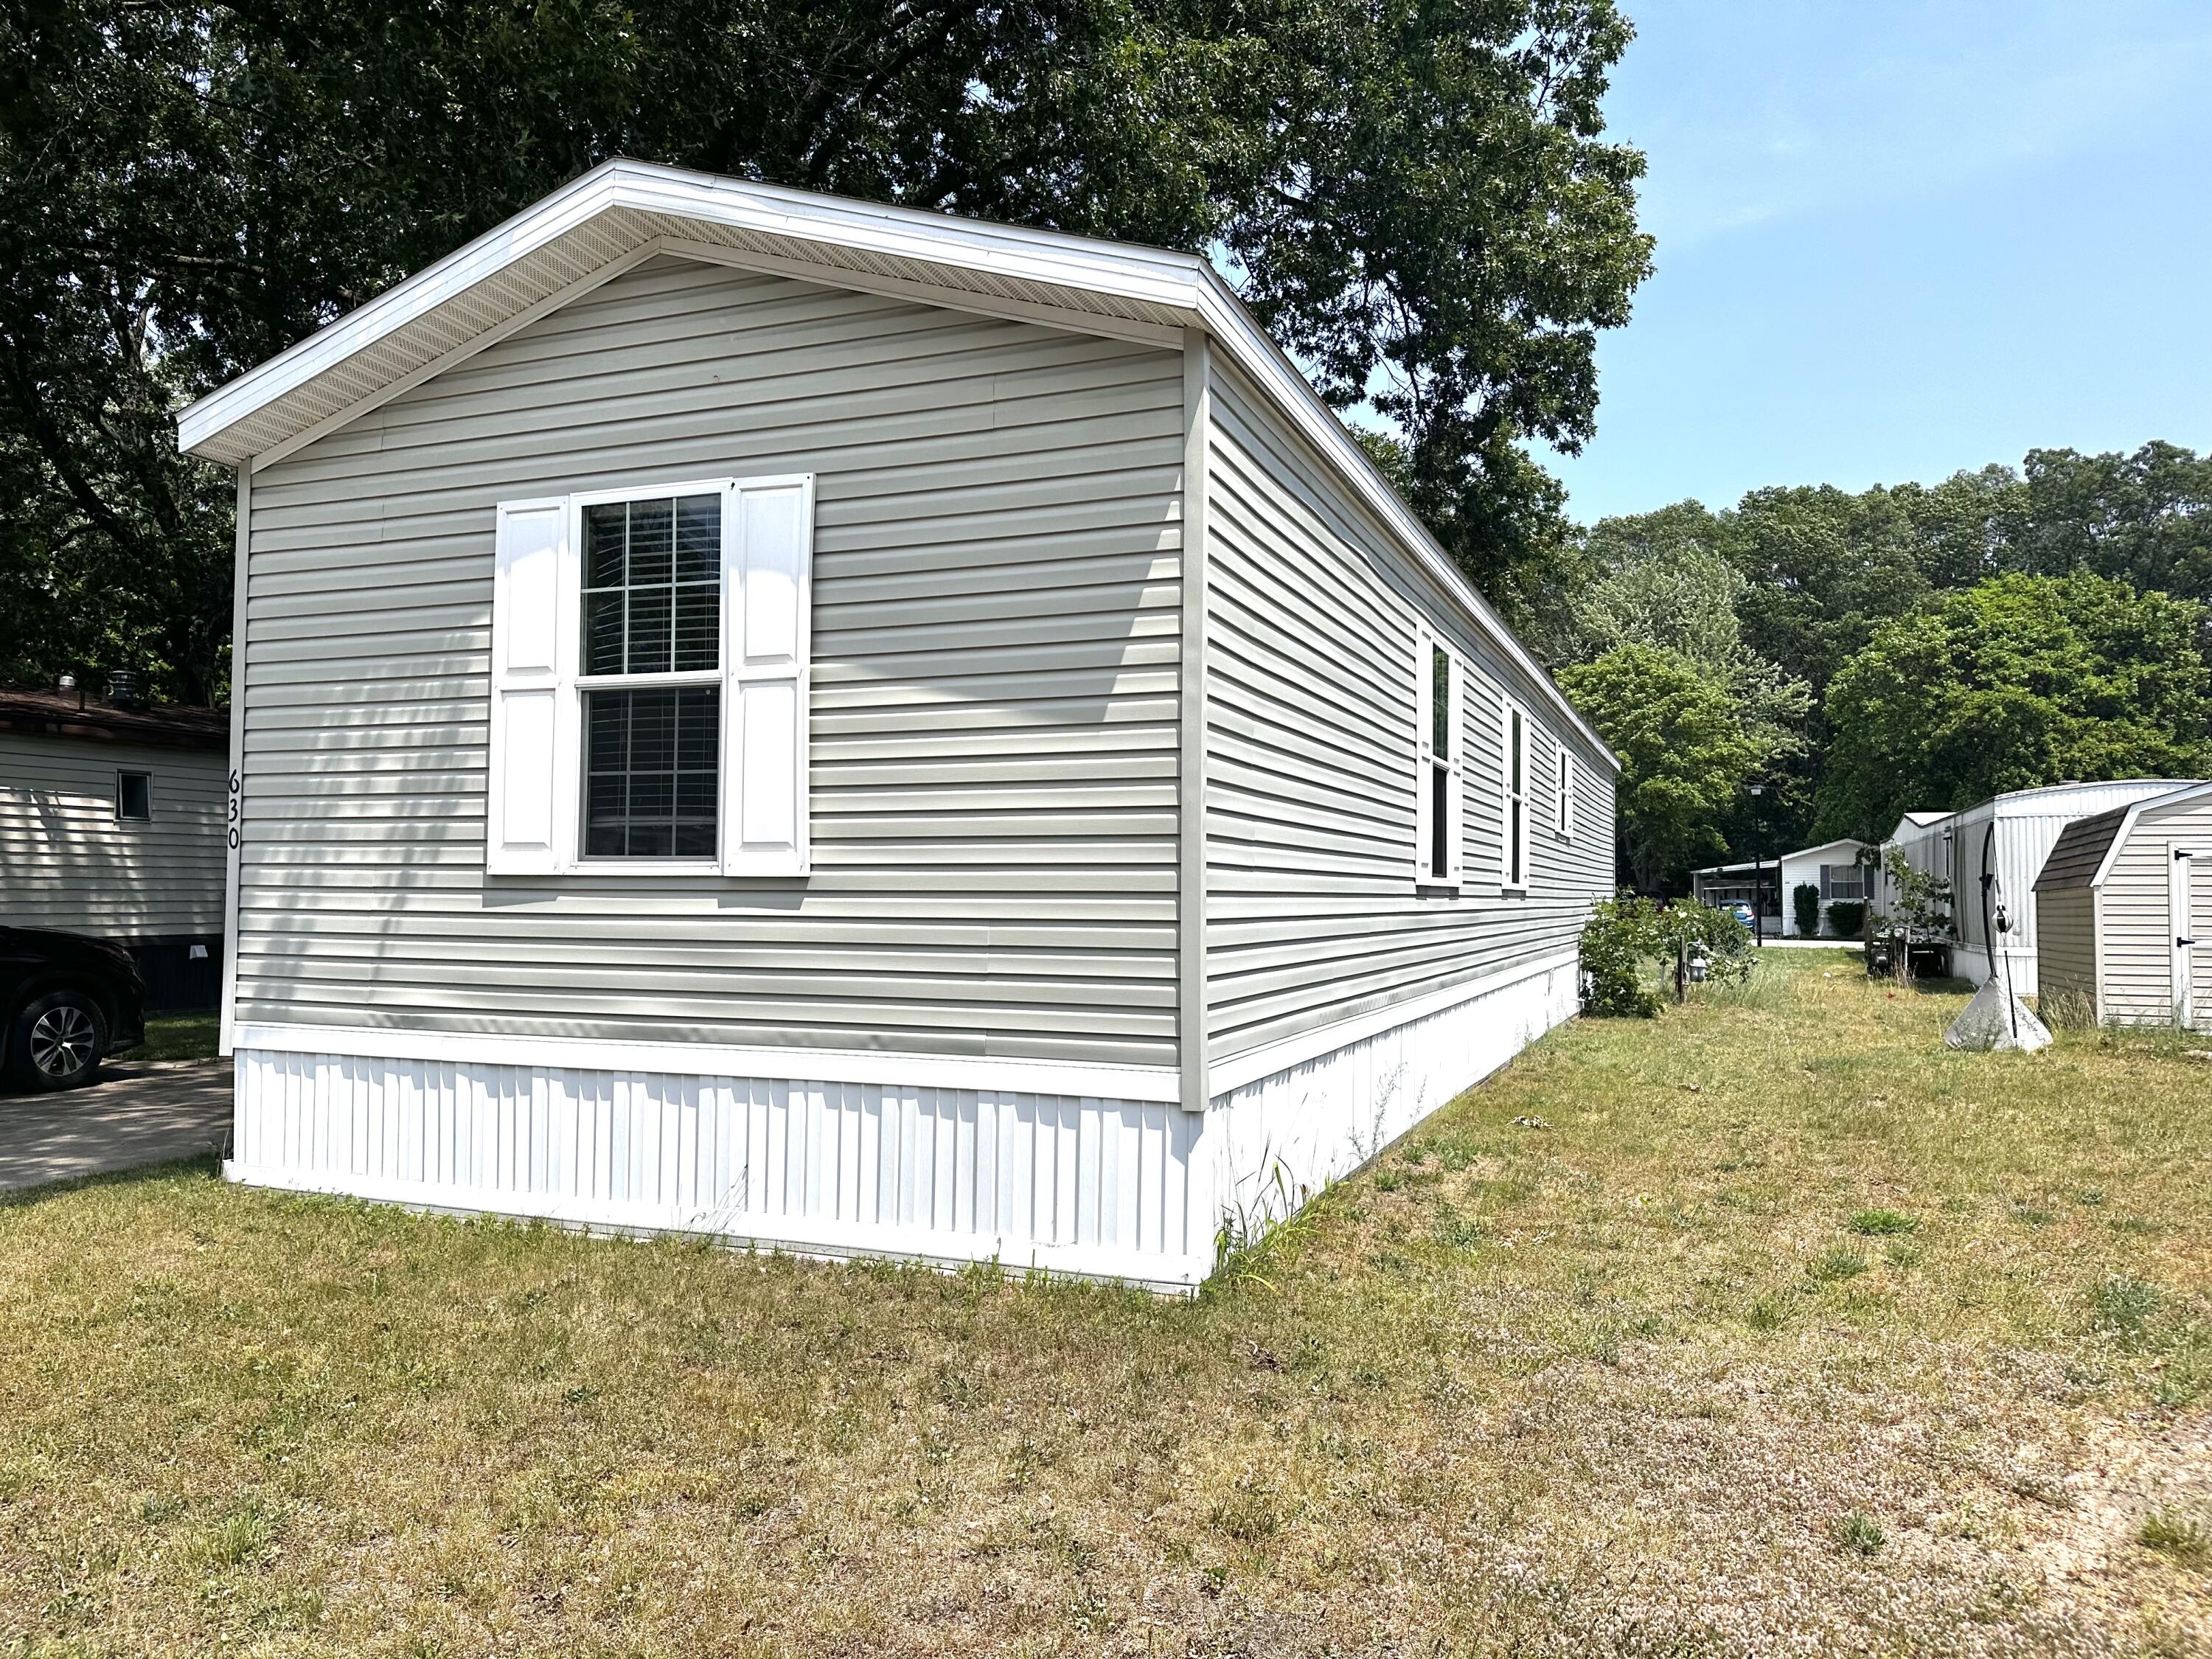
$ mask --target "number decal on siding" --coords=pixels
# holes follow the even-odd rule
[[[228,773],[227,815],[228,823],[228,846],[234,852],[240,846],[240,825],[242,802],[242,770],[234,768]]]

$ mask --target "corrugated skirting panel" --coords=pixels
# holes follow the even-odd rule
[[[240,1048],[237,1055],[236,1149],[228,1175],[252,1184],[613,1229],[671,1231],[823,1255],[869,1254],[947,1263],[984,1260],[1188,1291],[1212,1267],[1212,1212],[1188,1185],[1200,1119],[1172,1105],[985,1091],[719,1079],[463,1061],[370,1058]]]
[[[1302,1205],[1330,1181],[1346,1176],[1575,1012],[1577,969],[1571,959],[1487,988],[1461,1003],[1396,1026],[1213,1097],[1197,1173],[1216,1193],[1215,1211],[1248,1231]]]

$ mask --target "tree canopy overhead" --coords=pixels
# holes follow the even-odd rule
[[[228,5],[28,0],[0,15],[0,481],[24,509],[0,534],[0,600],[26,623],[0,649],[0,677],[37,678],[84,662],[151,668],[171,695],[204,697],[220,688],[228,613],[228,481],[174,455],[168,423],[179,403],[272,354],[609,155],[621,154],[955,213],[1206,251],[1226,261],[1255,312],[1340,408],[1365,404],[1402,434],[1407,489],[1478,581],[1504,582],[1559,544],[1559,490],[1521,448],[1532,437],[1571,451],[1594,426],[1595,332],[1623,321],[1650,253],[1633,217],[1641,155],[1604,140],[1599,98],[1631,31],[1610,0],[592,0],[387,8],[339,0],[235,0]]]

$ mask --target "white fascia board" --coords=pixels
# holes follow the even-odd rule
[[[957,1088],[1171,1104],[1181,1103],[1180,1068],[868,1050],[717,1045],[282,1023],[240,1024],[234,1036],[236,1048],[379,1059],[465,1062],[790,1081]]]
[[[785,236],[1089,292],[1186,312],[1193,312],[1205,264],[1194,256],[804,192],[617,159],[603,164],[301,342],[191,404],[178,418],[179,448],[186,453],[335,365],[601,214],[624,209]]]

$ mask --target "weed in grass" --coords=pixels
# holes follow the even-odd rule
[[[1834,1523],[1833,1534],[1838,1543],[1848,1550],[1863,1556],[1871,1557],[1880,1553],[1885,1543],[1884,1532],[1875,1520],[1862,1510],[1854,1510]]]
[[[1923,1252],[1918,1245],[1901,1239],[1893,1241],[1885,1249],[1885,1258],[1892,1265],[1901,1269],[1909,1269],[1919,1266],[1923,1259]]]
[[[1373,1179],[1373,1185],[1376,1190],[1386,1193],[1397,1191],[1406,1185],[1406,1176],[1394,1169],[1377,1171]]]
[[[258,1499],[246,1499],[231,1508],[200,1540],[197,1553],[208,1565],[234,1568],[258,1557],[274,1541],[277,1530],[276,1521]]]
[[[1839,1283],[1856,1277],[1868,1270],[1869,1263],[1864,1255],[1847,1247],[1838,1246],[1831,1249],[1814,1259],[1807,1270],[1808,1278],[1818,1285]]]
[[[2163,1291],[2154,1284],[2124,1275],[2113,1275],[2100,1281],[2090,1294],[2093,1324],[2098,1331],[2127,1346],[2139,1346],[2146,1339],[2149,1322],[2164,1303]]]
[[[2039,1229],[2048,1226],[2057,1219],[2057,1212],[2047,1208],[2023,1204],[2016,1204],[2012,1210],[2014,1218],[2028,1227]]]
[[[1867,1237],[1891,1237],[1910,1233],[1917,1229],[1919,1224],[1917,1218],[1887,1208],[1874,1208],[1859,1211],[1851,1219],[1850,1229],[1853,1232]]]
[[[1765,1295],[1755,1299],[1746,1314],[1746,1322],[1754,1330],[1765,1333],[1771,1333],[1780,1329],[1786,1322],[1786,1310],[1784,1304],[1774,1296]]]
[[[2106,1194],[2102,1188],[2092,1186],[2080,1189],[2075,1195],[2076,1203],[2088,1206],[2101,1206],[2106,1201]]]
[[[2137,1541],[2145,1547],[2158,1553],[2183,1565],[2197,1569],[2212,1568],[2212,1530],[2197,1516],[2164,1510],[2154,1510],[2145,1516],[2137,1532]]]
[[[1474,1248],[1480,1240],[1482,1230],[1475,1218],[1464,1215],[1451,1203],[1441,1200],[1435,1206],[1433,1231],[1437,1242],[1449,1250],[1466,1250]]]

